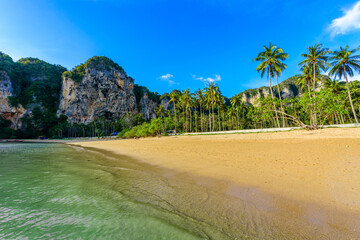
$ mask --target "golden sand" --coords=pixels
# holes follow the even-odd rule
[[[153,138],[72,143],[86,147],[92,147],[110,151],[120,154],[130,156],[154,165],[187,172],[200,176],[229,180],[241,186],[256,187],[262,191],[281,195],[286,198],[309,202],[313,202],[349,210],[360,213],[360,129],[355,128],[347,129],[326,129],[315,131],[300,131],[265,133],[170,137]]]
[[[75,145],[94,148],[132,157],[146,164],[156,166],[169,172],[169,179],[175,176],[180,182],[189,179],[195,179],[194,183],[203,185],[222,195],[219,199],[229,200],[232,206],[230,212],[235,212],[242,204],[230,199],[237,199],[256,209],[253,213],[258,216],[256,222],[262,226],[261,222],[264,217],[268,218],[283,229],[289,229],[305,239],[346,239],[360,237],[360,128],[350,128],[346,129],[327,129],[312,131],[299,130],[287,132],[191,136],[180,136],[123,140],[115,140],[84,142],[70,142]],[[214,203],[210,208],[215,209],[222,209],[221,203]],[[306,235],[299,235],[301,230]],[[171,176],[170,172],[177,172]]]
[[[315,131],[299,131],[267,133],[191,136],[153,138],[73,143],[73,144],[111,151],[119,154],[131,156],[147,163],[167,168],[186,172],[199,176],[228,180],[240,186],[249,187],[255,187],[262,191],[278,195],[284,198],[316,203],[330,207],[334,207],[360,214],[360,129],[355,128],[347,129],[326,129]]]

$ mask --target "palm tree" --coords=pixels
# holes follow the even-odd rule
[[[342,84],[341,84],[339,80],[333,79],[335,80],[327,79],[324,82],[324,87],[331,90],[335,95],[339,94],[340,92],[344,90],[344,88]]]
[[[161,104],[157,106],[155,110],[155,112],[157,116],[158,117],[159,117],[163,118],[166,112],[166,111],[163,105],[162,106]]]
[[[278,52],[278,53],[275,57],[279,59],[280,63],[279,64],[273,65],[276,78],[278,94],[280,101],[280,105],[282,113],[283,111],[282,117],[283,127],[285,127],[285,121],[284,110],[282,102],[281,92],[279,86],[278,77],[281,76],[283,69],[284,71],[287,67],[288,66],[280,61],[282,61],[288,58],[290,56],[286,53],[284,53],[282,48],[277,48]]]
[[[203,131],[203,106],[202,108],[204,101],[204,95],[201,89],[198,89],[195,94],[195,95],[197,99],[200,110],[200,119],[201,131]]]
[[[166,111],[163,105],[159,104],[156,108],[155,111],[156,115],[161,118],[161,123],[163,126],[163,131],[165,135],[165,129],[163,121],[163,118],[166,112]]]
[[[344,47],[346,48],[340,47],[340,51],[335,51],[331,53],[332,57],[330,58],[332,67],[329,73],[330,75],[334,75],[339,77],[340,80],[343,76],[345,78],[348,95],[352,110],[356,122],[358,125],[358,121],[357,117],[352,100],[348,81],[347,74],[351,77],[351,76],[355,75],[354,74],[353,70],[360,72],[360,55],[355,55],[358,49],[349,50],[348,46]]]
[[[188,118],[188,110],[190,110],[191,103],[192,99],[191,94],[189,89],[187,87],[187,89],[183,91],[181,98],[181,102],[183,107],[184,107],[186,116],[185,123],[185,128],[187,132],[188,130],[187,120]]]
[[[174,114],[175,122],[174,120],[175,124],[175,131],[177,128],[177,124],[176,109],[176,103],[178,102],[179,96],[177,92],[176,91],[172,91],[170,94],[170,101],[168,102],[173,102],[174,106]]]
[[[231,102],[232,106],[236,107],[237,117],[237,123],[239,129],[239,121],[240,123],[239,116],[239,107],[242,103],[242,95],[240,94],[238,94],[236,95],[230,99],[230,104]]]
[[[327,64],[329,50],[330,49],[321,47],[324,45],[320,44],[316,44],[315,46],[311,47],[307,47],[308,51],[308,53],[302,54],[300,55],[306,59],[299,63],[304,69],[308,64],[312,67],[313,79],[312,84],[313,82],[313,90],[315,90],[316,86],[316,69],[326,71],[326,70],[328,66],[328,62]]]
[[[210,106],[212,110],[212,128],[209,130],[213,131],[214,129],[215,118],[214,115],[214,106],[215,102],[214,102],[216,94],[219,92],[219,89],[217,85],[213,82],[209,82],[207,87],[205,89],[205,95],[206,99]],[[211,127],[211,123],[210,121],[210,125]],[[209,109],[210,111],[210,108]]]
[[[232,106],[230,107],[228,107],[228,109],[227,114],[231,122],[231,129],[234,129],[234,118],[236,118],[236,111],[234,107]]]
[[[295,76],[297,80],[297,84],[301,86],[299,87],[303,90],[306,86],[307,87],[310,100],[311,98],[311,85],[313,81],[313,71],[311,66],[309,65],[305,65],[302,69],[302,73],[301,75],[297,75]],[[315,77],[315,82],[320,81],[320,80],[318,77],[319,74],[316,74]]]
[[[218,116],[218,131],[221,131],[220,113],[220,110],[224,104],[224,99],[220,92],[221,91],[217,91],[214,97],[214,99],[215,105],[218,111],[217,110]]]
[[[284,53],[282,49],[277,47],[277,46],[270,43],[269,46],[263,46],[264,50],[264,51],[259,53],[257,57],[253,60],[256,61],[260,61],[260,63],[257,67],[256,70],[261,73],[261,77],[263,77],[264,73],[267,72],[267,79],[269,82],[270,91],[271,93],[272,99],[274,99],[274,96],[271,84],[271,79],[274,75],[277,72],[281,72],[283,68],[284,70],[286,65],[284,65],[281,61],[287,59],[288,55]],[[274,111],[275,111],[276,119],[278,127],[280,127],[280,125],[278,117],[276,108],[275,103],[273,103]]]

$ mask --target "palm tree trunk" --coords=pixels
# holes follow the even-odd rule
[[[191,109],[189,106],[190,120],[190,133],[192,130],[192,118]]]
[[[315,64],[315,63],[313,63],[313,84],[314,98],[317,96],[315,96],[316,80]],[[315,102],[313,107],[314,111],[314,115],[313,113],[314,116],[313,123],[316,128],[317,124],[317,115],[315,109],[316,102]]]
[[[203,117],[201,105],[200,106],[200,120],[201,132],[203,132]]]
[[[221,125],[220,120],[220,113],[218,110],[218,119],[219,131],[221,131],[221,126],[220,123]]]
[[[349,86],[346,72],[345,65],[343,65],[345,80],[346,78],[346,84],[348,93],[349,99],[351,106],[352,110],[356,123],[357,124],[358,124],[358,120],[354,107],[352,100]]]
[[[197,114],[197,111],[196,108],[194,114],[195,112],[195,132],[197,132],[198,128]]]
[[[176,105],[174,100],[174,110],[175,124],[175,133],[177,128],[177,124],[176,111]]]
[[[212,124],[213,122],[212,127],[212,131],[214,131],[215,125],[214,110],[214,106],[213,97],[212,99]]]
[[[270,68],[269,66],[268,71],[268,78],[270,89],[271,95],[273,100],[274,100],[274,97],[271,84]],[[280,128],[280,124],[278,118],[277,110],[274,102],[273,102],[274,112],[275,110],[276,120],[279,128]]]
[[[278,80],[278,74],[276,73],[277,88],[280,101],[281,112],[282,110],[283,114],[282,112],[282,117],[283,129],[285,126],[285,119],[283,106],[282,101],[280,90]]]
[[[239,121],[240,123],[239,119],[240,121],[239,117],[238,104],[236,110],[237,108],[237,127],[239,130]]]

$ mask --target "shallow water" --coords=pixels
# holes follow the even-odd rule
[[[199,177],[194,178],[185,174],[146,165],[133,159],[102,152],[59,144],[0,144],[0,239],[175,239],[328,239],[326,235],[316,231],[316,226],[305,227],[304,231],[298,228],[301,224],[297,223],[290,215],[282,216],[287,220],[294,221],[294,224],[284,224],[271,219],[279,212],[275,208],[274,199],[253,189],[241,189],[219,181]],[[242,200],[247,198],[250,202]]]

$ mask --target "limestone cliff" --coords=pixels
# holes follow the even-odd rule
[[[111,60],[105,57],[93,57],[84,64],[77,67],[70,72],[63,73],[63,82],[59,108],[57,115],[65,114],[70,122],[83,123],[87,124],[100,117],[104,117],[107,119],[117,119],[129,112],[136,112],[136,102],[134,92],[134,82],[132,78],[128,76],[122,68]]]
[[[148,94],[146,91],[143,96],[140,100],[140,111],[145,119],[147,120],[152,119],[156,117],[155,110],[158,105],[156,102],[149,98]]]
[[[18,120],[25,114],[26,110],[20,105],[16,108],[11,106],[10,102],[8,97],[12,97],[13,95],[13,89],[12,84],[10,78],[7,73],[8,72],[2,71],[0,71],[0,114],[3,119],[12,121],[11,122],[11,127],[15,129],[21,127],[21,122]]]
[[[292,97],[300,96],[302,92],[299,88],[299,87],[296,83],[296,78],[292,77],[284,81],[279,84],[281,98],[284,99],[289,99]],[[261,97],[266,97],[271,94],[270,89],[269,87],[259,87],[261,88],[249,89],[241,93],[242,97],[242,101],[247,104],[252,105],[256,105],[257,100]],[[272,88],[274,96],[274,97],[278,98],[279,96],[276,85],[273,85]]]

